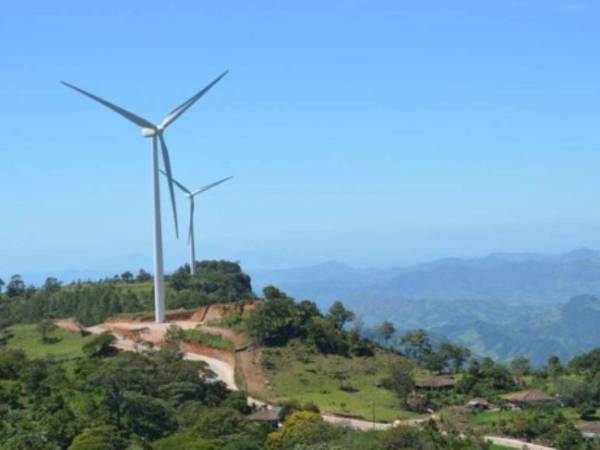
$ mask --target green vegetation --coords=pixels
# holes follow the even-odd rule
[[[319,413],[308,411],[300,411],[292,414],[287,418],[281,429],[268,435],[265,445],[266,450],[310,449],[388,450],[397,450],[408,449],[419,450],[442,449],[465,450],[487,450],[491,446],[474,437],[462,437],[456,434],[440,434],[434,425],[427,425],[422,429],[411,427],[395,427],[383,432],[361,432],[338,427],[325,423]]]
[[[347,357],[338,355],[327,355],[309,351],[301,342],[295,341],[284,347],[271,348],[263,351],[263,364],[266,368],[271,382],[272,390],[258,394],[274,401],[285,403],[316,404],[322,411],[372,420],[373,412],[373,401],[375,406],[375,420],[380,421],[392,421],[398,419],[414,418],[420,415],[401,409],[401,402],[393,392],[381,386],[381,379],[391,365],[398,361],[402,357],[380,349],[372,357],[360,356]]]
[[[53,344],[42,344],[39,334],[33,326],[16,326],[7,346],[0,350],[0,450],[32,449],[112,449],[139,448],[148,448],[149,443],[192,433],[205,441],[207,449],[223,448],[224,443],[236,437],[260,449],[269,430],[247,420],[243,414],[248,412],[245,397],[241,403],[236,399],[244,394],[228,392],[222,383],[211,381],[211,374],[202,362],[182,360],[182,355],[175,349],[168,347],[160,351],[144,354],[126,353],[86,350],[107,348],[104,342],[106,335],[84,338],[75,333],[69,337],[61,332],[55,332],[64,339]],[[36,359],[26,356],[21,347],[37,357],[46,356]],[[35,346],[42,348],[61,349],[40,351]],[[74,370],[67,370],[67,363],[74,366]],[[242,404],[242,411],[232,409]]]
[[[103,322],[106,318],[125,313],[136,313],[152,310],[153,302],[152,285],[148,278],[148,273],[141,270],[137,277],[128,272],[115,277],[95,282],[79,282],[64,286],[55,278],[48,278],[41,288],[27,287],[19,275],[14,275],[9,282],[5,293],[0,298],[0,326],[20,322],[36,322],[42,319],[52,319],[73,317],[86,326]],[[218,302],[225,303],[244,301],[254,298],[251,288],[249,277],[241,271],[239,264],[225,261],[205,261],[197,263],[197,274],[192,277],[189,273],[189,267],[184,266],[167,277],[167,307],[171,309],[180,308],[193,308]]]
[[[106,351],[110,335],[83,337],[74,332],[69,339],[60,332],[50,332],[65,339],[52,344],[42,344],[39,331],[33,326],[14,326],[14,335],[0,351],[0,450],[123,450],[127,449],[170,450],[273,450],[302,449],[393,450],[406,447],[417,449],[443,448],[481,450],[489,447],[477,439],[441,434],[432,426],[421,430],[410,428],[397,428],[382,432],[378,431],[362,432],[325,423],[318,412],[290,409],[283,426],[279,430],[250,421],[247,414],[251,412],[244,393],[227,391],[222,383],[213,381],[203,362],[185,361],[176,346],[167,345],[161,350],[143,354]],[[61,354],[66,358],[47,357],[38,360],[27,357],[23,351],[15,349],[15,342],[33,348],[36,340],[41,348],[64,345]],[[67,361],[75,365],[74,370],[65,370]],[[83,345],[84,350],[74,345],[75,340]],[[327,358],[342,358],[336,355]]]
[[[181,338],[182,341],[194,343],[201,344],[217,349],[233,352],[235,349],[233,343],[229,341],[224,339],[220,336],[212,334],[196,329],[183,330]]]
[[[13,337],[7,341],[6,348],[9,349],[22,350],[28,358],[44,358],[52,356],[54,358],[67,359],[78,357],[83,355],[82,346],[94,338],[91,336],[82,337],[80,334],[67,332],[59,329],[53,331],[48,335],[53,338],[52,343],[43,343],[36,325],[28,325],[15,325],[10,327]]]
[[[40,289],[28,288],[19,277],[12,277],[0,299],[3,323],[0,327],[0,450],[35,449],[149,449],[304,450],[372,449],[377,450],[452,448],[480,450],[497,447],[482,443],[476,436],[493,433],[551,445],[560,450],[599,450],[600,442],[585,441],[576,427],[598,419],[600,404],[600,348],[577,357],[564,366],[558,357],[551,357],[543,367],[534,367],[526,357],[516,357],[507,365],[488,358],[471,358],[468,350],[450,342],[433,340],[422,328],[397,337],[393,324],[384,321],[377,329],[373,340],[366,337],[360,320],[338,300],[324,313],[311,300],[297,302],[275,287],[264,288],[264,297],[249,314],[244,313],[243,300],[254,298],[248,279],[236,263],[211,262],[199,264],[199,277],[191,277],[184,266],[170,278],[170,302],[180,307],[218,302],[237,302],[232,314],[222,319],[220,325],[234,328],[251,338],[256,351],[236,355],[241,361],[261,355],[262,368],[253,364],[236,367],[257,397],[284,405],[282,416],[287,418],[282,429],[250,421],[247,415],[252,412],[243,392],[230,393],[201,362],[184,361],[179,345],[183,340],[231,352],[235,351],[233,342],[200,329],[170,328],[160,350],[145,350],[143,354],[118,352],[113,346],[115,339],[110,333],[94,336],[58,330],[51,318],[71,314],[90,324],[116,313],[139,316],[146,306],[142,297],[151,294],[147,274],[125,273],[114,279],[64,286],[50,278]],[[418,427],[396,427],[385,432],[349,431],[324,422],[320,412],[380,421],[426,417],[433,411],[440,412],[441,421],[425,421]],[[526,403],[533,393],[513,395],[509,402],[504,394],[532,389],[536,402]],[[219,330],[242,347],[240,335]],[[35,319],[35,324],[15,323]],[[467,402],[480,397],[475,406]],[[491,403],[494,409],[482,412]]]

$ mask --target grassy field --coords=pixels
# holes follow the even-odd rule
[[[486,411],[470,416],[470,421],[477,424],[486,425],[492,425],[503,419],[506,420],[510,420],[515,414],[515,412],[509,411]],[[574,408],[569,408],[565,407],[560,409],[560,411],[567,420],[574,423],[578,423],[582,422],[579,415]],[[595,416],[600,418],[600,409],[598,409]]]
[[[57,342],[51,343],[43,343],[40,334],[37,330],[35,324],[27,324],[23,325],[14,325],[9,328],[14,333],[14,337],[8,341],[7,348],[15,348],[22,349],[26,354],[28,358],[43,358],[47,356],[52,356],[60,358],[69,359],[83,355],[82,346],[94,337],[90,336],[84,337],[77,333],[73,333],[60,330],[53,331],[48,335],[52,339],[56,339]]]
[[[374,404],[375,421],[392,421],[398,419],[416,418],[420,415],[400,409],[396,394],[377,385],[384,376],[388,365],[400,356],[378,351],[374,357],[347,357],[309,353],[300,344],[286,347],[266,350],[263,356],[271,386],[262,396],[274,401],[297,401],[301,403],[313,402],[324,412],[359,417],[372,421]]]

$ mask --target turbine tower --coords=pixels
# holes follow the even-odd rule
[[[157,323],[165,322],[165,297],[161,218],[160,199],[159,176],[158,147],[160,143],[163,162],[165,170],[168,175],[169,188],[175,226],[176,237],[178,234],[178,222],[173,183],[171,176],[171,167],[168,149],[164,139],[163,134],[167,127],[177,119],[226,75],[229,71],[225,71],[203,89],[171,111],[161,123],[157,125],[118,106],[67,82],[61,82],[66,86],[102,104],[142,128],[143,137],[151,138],[152,158],[153,205],[154,243],[154,283],[155,305],[155,319]]]
[[[188,238],[190,274],[195,275],[195,249],[194,228],[193,224],[194,216],[194,197],[234,177],[231,176],[220,180],[200,188],[193,192],[176,180],[170,177],[165,171],[161,170],[162,173],[172,182],[184,192],[190,203],[190,214]]]

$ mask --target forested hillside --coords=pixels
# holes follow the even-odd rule
[[[153,289],[150,274],[141,269],[136,275],[128,271],[105,280],[76,282],[65,285],[55,278],[48,278],[41,288],[30,286],[18,275],[11,276],[0,298],[0,323],[31,322],[46,318],[59,318],[72,317],[85,325],[99,323],[114,315],[125,313],[147,312],[153,310]],[[192,308],[217,302],[224,303],[254,299],[249,276],[242,272],[239,264],[225,261],[205,261],[197,263],[197,276],[191,277],[189,273],[189,267],[183,266],[166,278],[167,286],[167,307],[171,309],[182,308]]]

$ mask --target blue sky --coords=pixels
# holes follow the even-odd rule
[[[109,111],[59,85],[59,79],[73,82],[156,122],[172,108],[227,68],[231,73],[169,129],[167,136],[175,173],[184,184],[199,186],[231,174],[234,180],[206,194],[197,204],[197,257],[239,259],[246,267],[287,267],[335,259],[359,266],[403,265],[443,256],[475,256],[494,251],[558,252],[581,246],[600,247],[600,80],[600,5],[595,2],[562,0],[518,1],[455,1],[153,2],[20,1],[4,5],[0,21],[0,119],[2,164],[0,274],[75,269],[116,270],[150,264],[151,239],[150,150],[138,129]],[[163,195],[166,265],[171,269],[186,260],[185,239],[175,241],[171,218]],[[180,218],[185,229],[188,209],[179,196]]]

